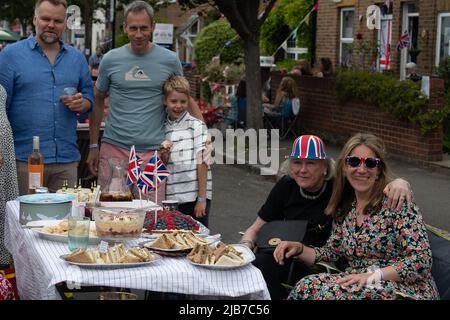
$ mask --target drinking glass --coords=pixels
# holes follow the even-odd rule
[[[68,221],[68,242],[69,250],[74,251],[78,249],[86,249],[88,245],[89,240],[90,222],[91,221],[89,217],[69,216]]]

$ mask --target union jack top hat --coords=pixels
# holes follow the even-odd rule
[[[287,158],[294,159],[320,159],[324,160],[328,158],[325,151],[325,146],[323,142],[319,137],[312,135],[303,135],[296,138],[293,144],[291,153]]]

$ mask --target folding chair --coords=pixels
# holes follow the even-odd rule
[[[298,135],[294,129],[296,125],[300,112],[299,113],[300,106],[298,97],[293,99],[287,99],[282,102],[280,112],[272,113],[264,113],[264,119],[263,119],[266,124],[266,128],[271,129],[280,129],[280,133],[279,136],[281,140],[285,139],[291,133],[295,139]]]

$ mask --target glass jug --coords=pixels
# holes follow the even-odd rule
[[[110,169],[110,174],[107,183],[105,187],[101,192],[100,201],[132,201],[133,197],[129,187],[127,186],[126,181],[126,168],[127,161],[117,158],[109,158],[108,161]]]

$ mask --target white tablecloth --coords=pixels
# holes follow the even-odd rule
[[[119,269],[107,269],[103,270],[83,268],[71,265],[60,259],[60,255],[70,253],[66,243],[57,242],[41,239],[37,233],[30,229],[23,229],[18,220],[19,214],[19,201],[13,201],[7,202],[5,232],[5,246],[12,253],[15,265],[18,289],[21,299],[61,299],[54,285],[61,282],[76,283],[93,286],[106,286],[147,290],[159,292],[172,292],[214,298],[271,299],[266,284],[259,269],[250,264],[246,266],[229,270],[214,270],[194,266],[184,257],[171,258],[165,257],[155,263],[142,267]],[[126,246],[135,245],[144,240],[126,241]]]

